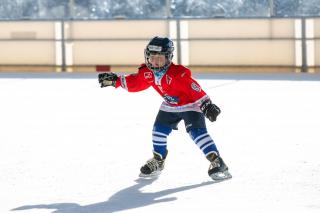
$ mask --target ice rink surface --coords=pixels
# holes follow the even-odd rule
[[[152,88],[139,93],[129,93],[122,89],[106,88],[100,89],[95,74],[82,75],[70,74],[0,74],[0,212],[25,213],[33,212],[68,213],[85,213],[138,212],[144,213],[167,212],[207,212],[228,213],[234,212],[257,213],[283,212],[298,213],[320,213],[320,76],[316,74],[222,74],[195,76],[209,96],[223,111],[215,123],[207,122],[207,126],[232,174],[234,179],[220,183],[213,183],[207,175],[208,163],[201,152],[185,132],[183,121],[179,126],[179,130],[172,133],[168,139],[169,154],[166,161],[166,168],[157,180],[142,180],[138,178],[140,168],[152,155],[151,129],[162,99]]]

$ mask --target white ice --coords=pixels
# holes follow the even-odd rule
[[[1,74],[0,82],[0,212],[25,213],[33,212],[78,213],[141,212],[145,213],[166,212],[217,212],[265,213],[276,212],[305,213],[320,212],[320,76],[315,74],[306,78],[302,75],[297,74],[261,76],[257,75],[214,75],[210,78],[202,76],[198,81],[216,104],[223,110],[216,123],[207,122],[207,126],[232,174],[234,179],[220,183],[213,183],[207,175],[208,163],[201,152],[185,132],[183,121],[179,126],[179,130],[174,132],[169,136],[168,143],[169,154],[166,163],[166,168],[157,180],[138,180],[139,169],[152,153],[151,132],[153,123],[162,99],[151,89],[138,93],[129,93],[122,89],[106,88],[99,88],[95,74],[74,78],[72,74],[62,78],[35,74],[31,77]]]

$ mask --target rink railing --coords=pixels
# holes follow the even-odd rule
[[[265,18],[259,19],[186,19],[156,20],[119,20],[97,21],[20,21],[0,22],[0,70],[30,70],[83,71],[95,71],[97,66],[110,70],[129,70],[137,66],[144,61],[143,51],[149,39],[156,35],[167,36],[173,39],[176,47],[174,61],[201,71],[230,70],[243,71],[269,71],[320,72],[320,18]]]

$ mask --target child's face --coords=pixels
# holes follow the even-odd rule
[[[165,55],[157,54],[152,54],[151,56],[150,54],[150,59],[149,59],[151,64],[152,64],[153,67],[160,68],[164,66],[166,62],[166,60]]]

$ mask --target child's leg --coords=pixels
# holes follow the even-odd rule
[[[172,132],[172,129],[176,129],[177,125],[181,119],[176,113],[165,112],[160,110],[158,114],[155,122],[153,128],[152,136],[153,148],[153,157],[149,160],[142,166],[140,170],[141,172],[140,177],[145,177],[158,176],[164,168],[165,159],[168,153],[167,148],[167,139],[168,135]]]
[[[160,110],[157,115],[156,119],[154,123],[152,135],[153,147],[153,151],[159,154],[164,158],[166,157],[167,153],[167,137],[172,131],[172,129],[177,129],[177,125],[181,120],[181,118],[178,113],[161,111],[162,110]]]
[[[153,129],[152,133],[153,151],[161,155],[163,159],[164,158],[165,158],[167,154],[167,136],[171,133],[172,129],[170,128],[157,123],[155,123]]]
[[[203,113],[194,111],[188,111],[181,114],[183,115],[184,123],[185,121],[186,130],[189,134],[191,138],[199,148],[204,154],[206,157],[210,154],[213,153],[218,157],[219,153],[215,144],[213,140],[209,134],[208,134]]]
[[[232,177],[228,170],[227,166],[222,159],[216,146],[213,140],[207,131],[203,114],[198,112],[184,112],[184,118],[185,124],[187,131],[192,139],[199,148],[210,162],[210,166],[208,170],[208,174],[213,180],[217,181],[221,181]]]
[[[213,140],[209,134],[208,133],[206,128],[193,128],[189,130],[189,134],[192,139],[199,148],[204,154],[206,157],[210,154],[213,153],[217,156],[219,155],[219,151],[218,151],[216,146]]]

